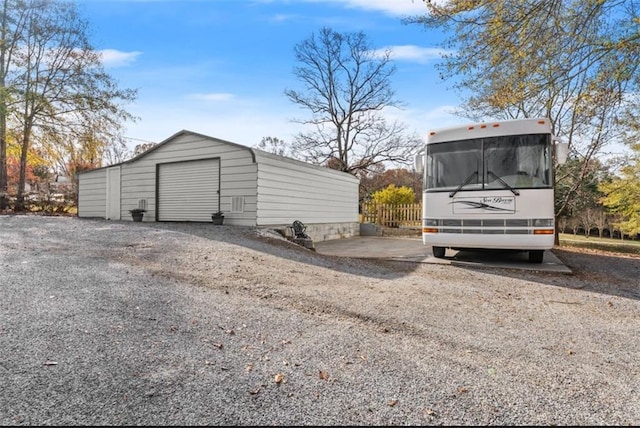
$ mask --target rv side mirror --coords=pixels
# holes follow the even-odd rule
[[[414,161],[414,165],[417,172],[423,172],[424,168],[424,150],[422,150],[415,155]]]
[[[555,150],[556,160],[559,165],[565,163],[567,159],[568,155],[568,143],[559,141],[560,140],[556,140],[555,146]]]

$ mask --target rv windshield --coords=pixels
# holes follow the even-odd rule
[[[548,134],[530,134],[528,135],[511,135],[487,138],[463,140],[429,144],[427,148],[425,189],[429,191],[448,191],[452,193],[459,191],[497,189],[507,189],[518,195],[517,189],[546,188],[552,187],[551,169],[552,165],[550,138]]]

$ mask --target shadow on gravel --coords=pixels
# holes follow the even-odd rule
[[[501,276],[526,280],[538,283],[605,294],[625,298],[640,299],[640,258],[617,256],[613,253],[603,254],[553,248],[553,254],[572,270],[572,274],[567,274],[532,270],[512,269],[500,267],[455,265],[455,268],[488,272]],[[371,277],[391,279],[405,276],[417,269],[420,263],[373,258],[354,258],[319,254],[281,238],[257,236],[254,228],[229,227],[228,233],[215,233],[216,229],[212,230],[210,225],[204,224],[199,227],[177,223],[156,223],[148,226],[191,234],[202,238],[216,240],[244,246],[251,249],[284,258],[327,268],[343,272]],[[237,239],[241,235],[246,239]]]
[[[417,269],[417,264],[391,260],[360,258],[351,258],[321,254],[275,235],[271,236],[261,233],[254,227],[231,226],[213,226],[209,223],[182,223],[178,222],[156,223],[140,223],[122,222],[137,226],[183,233],[201,238],[245,247],[250,249],[293,261],[330,269],[345,273],[383,279],[390,279],[403,277]]]
[[[226,226],[214,226],[209,223],[150,223],[114,222],[102,220],[75,218],[82,222],[94,222],[99,225],[110,224],[118,224],[133,228],[139,227],[160,230],[166,230],[194,236],[204,239],[242,246],[257,251],[293,261],[326,268],[355,275],[386,279],[401,278],[414,271],[419,267],[421,263],[373,258],[353,258],[320,254],[277,236],[260,235],[257,229],[252,227]],[[485,272],[501,276],[520,279],[538,283],[578,290],[582,290],[636,300],[640,299],[640,258],[608,253],[592,253],[568,249],[554,248],[553,254],[574,272],[568,274],[484,266],[442,265],[446,268]]]
[[[489,270],[494,274],[511,278],[523,279],[532,282],[578,290],[582,290],[602,294],[629,299],[640,300],[640,258],[623,255],[592,253],[578,251],[567,249],[553,248],[553,253],[567,266],[574,272],[570,275],[536,271],[527,271],[507,269],[499,269],[484,267],[469,267],[457,266],[460,268],[478,271],[485,271]]]

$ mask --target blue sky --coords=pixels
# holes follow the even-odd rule
[[[125,108],[141,119],[136,123],[128,123],[126,134],[131,148],[144,141],[159,142],[184,129],[253,147],[265,136],[277,137],[289,143],[302,128],[290,119],[310,117],[307,112],[289,101],[284,94],[285,89],[300,89],[301,85],[293,74],[294,46],[324,26],[341,33],[363,31],[375,49],[391,48],[397,70],[391,81],[397,98],[405,104],[404,110],[389,111],[389,118],[403,121],[409,130],[425,136],[430,129],[464,123],[450,112],[460,103],[448,83],[440,81],[434,66],[438,60],[438,44],[444,36],[415,25],[404,25],[401,17],[424,13],[425,7],[419,0],[77,0],[80,12],[90,24],[90,37],[94,47],[102,52],[106,70],[122,88],[138,89],[138,100]]]

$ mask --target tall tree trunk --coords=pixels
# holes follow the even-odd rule
[[[26,124],[23,129],[23,136],[22,140],[20,162],[19,177],[15,211],[22,211],[24,208],[24,196],[26,184],[27,158],[28,151],[31,133],[31,125]]]
[[[6,83],[6,71],[9,66],[5,66],[7,45],[6,44],[7,38],[8,0],[3,0],[3,10],[1,20],[0,40],[2,44],[0,47],[0,210],[7,209],[7,201],[6,197],[8,185],[7,162],[7,155],[6,151],[7,141],[7,122],[6,124],[7,110]]]
[[[7,208],[7,199],[8,181],[7,174],[6,135],[6,117],[4,105],[4,98],[0,102],[0,210],[3,210]],[[0,81],[0,92],[3,87]],[[0,94],[1,99],[3,98]]]

